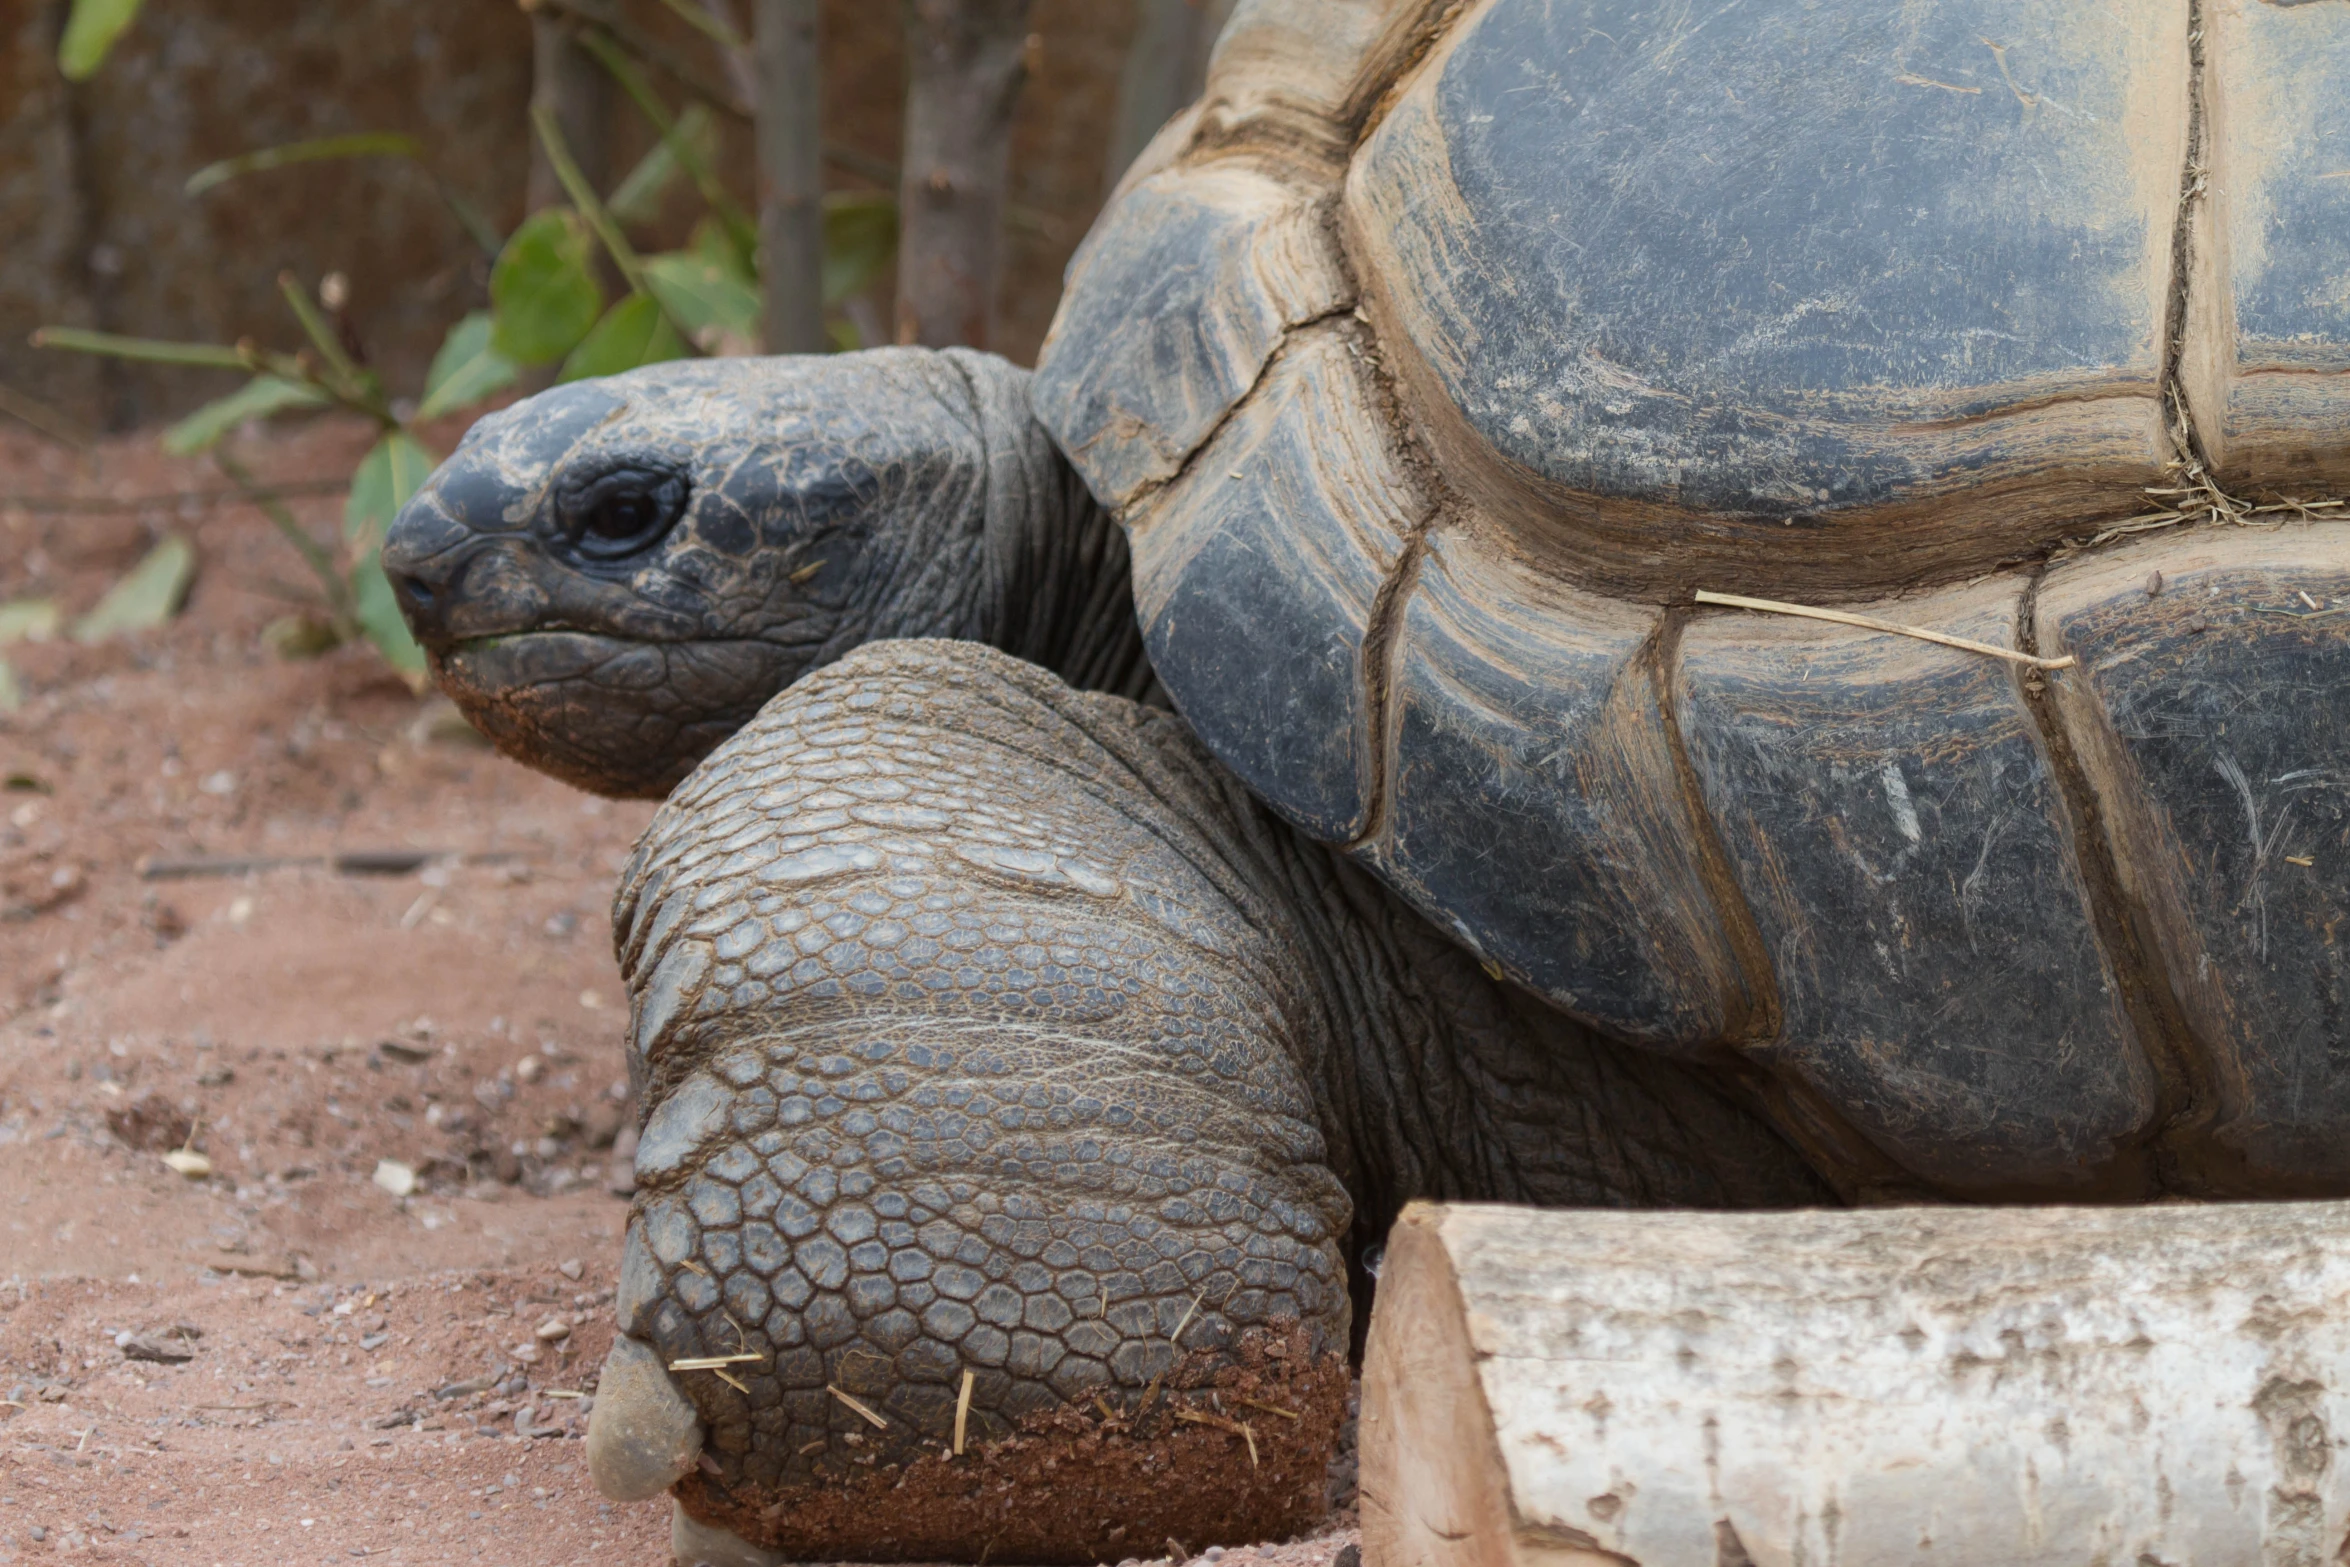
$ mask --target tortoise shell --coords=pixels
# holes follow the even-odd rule
[[[1243,4],[1218,46],[1203,101],[1160,134],[1081,249],[1034,385],[1040,416],[1132,540],[1138,605],[1159,677],[1205,742],[1284,818],[1355,855],[1498,971],[1614,1035],[1750,1069],[1799,1137],[1853,1188],[1981,1196],[2350,1191],[2350,731],[2341,699],[2350,671],[2350,369],[2350,5],[2259,0],[1919,0],[1894,8],[1783,0],[1266,0]],[[2040,665],[1810,619],[1698,605],[1703,590],[1845,609],[2026,654]]]

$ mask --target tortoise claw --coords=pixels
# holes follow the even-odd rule
[[[640,1501],[659,1495],[695,1466],[703,1447],[703,1428],[695,1408],[678,1389],[652,1347],[624,1335],[616,1337],[602,1371],[588,1433],[586,1458],[598,1491],[613,1501]]]

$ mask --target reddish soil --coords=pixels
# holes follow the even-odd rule
[[[196,540],[201,570],[183,615],[161,631],[87,647],[65,640],[3,647],[26,696],[0,723],[0,1564],[67,1559],[151,1564],[667,1562],[668,1502],[612,1506],[588,1485],[577,1432],[606,1345],[632,1122],[618,1041],[626,1010],[605,933],[611,877],[653,807],[594,800],[496,757],[360,647],[290,663],[262,641],[301,567],[259,514],[242,506],[174,501],[117,513],[60,512],[48,500],[220,491],[210,464],[165,459],[150,438],[116,440],[85,456],[0,430],[0,601],[38,594],[78,614],[165,529]],[[248,463],[280,482],[347,475],[366,433],[331,421],[245,443]],[[293,857],[419,849],[442,856],[402,875],[340,875],[316,863],[175,880],[141,875],[158,862],[206,857]],[[1326,1567],[1354,1533],[1335,1526],[1295,1546],[1217,1553],[1224,1562]],[[292,503],[323,537],[341,511],[331,494]],[[209,1175],[177,1174],[163,1156],[185,1146],[210,1160]],[[415,1172],[408,1196],[378,1185],[379,1160]]]

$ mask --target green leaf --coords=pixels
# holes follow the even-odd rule
[[[33,333],[30,340],[33,347],[92,353],[147,362],[240,370],[250,368],[237,350],[227,346],[136,338],[69,327],[42,327]]]
[[[354,566],[351,577],[355,618],[366,637],[414,689],[423,690],[428,680],[425,655],[408,630],[377,550],[370,550]]]
[[[123,32],[131,25],[141,9],[141,0],[75,0],[59,45],[58,61],[61,72],[71,81],[84,81],[94,73]]]
[[[823,197],[824,252],[822,268],[824,303],[834,305],[873,286],[894,257],[898,241],[897,207],[893,197],[877,192],[833,192]]]
[[[372,559],[398,511],[429,476],[436,462],[432,454],[403,429],[387,432],[366,455],[355,474],[346,504],[345,537],[359,554]]]
[[[314,387],[273,375],[258,376],[237,391],[206,404],[168,428],[160,440],[166,452],[185,457],[207,451],[243,422],[296,408],[314,408],[330,404],[329,395]]]
[[[415,416],[426,420],[478,402],[513,383],[520,367],[493,346],[494,322],[488,312],[474,312],[461,319],[447,334],[428,371],[425,394]]]
[[[55,636],[62,624],[62,615],[58,605],[50,599],[19,599],[0,603],[0,645],[20,640],[45,641]]]
[[[594,274],[594,241],[584,220],[570,208],[551,208],[532,215],[510,236],[492,271],[490,287],[494,317],[493,346],[508,358],[522,365],[542,364],[560,358],[581,342],[604,310],[604,293]]]
[[[74,622],[71,634],[76,642],[94,643],[115,635],[156,628],[168,622],[180,609],[195,575],[196,555],[192,545],[184,537],[166,534],[132,570],[114,584],[91,611]]]
[[[616,304],[567,358],[557,379],[564,382],[614,374],[644,365],[685,357],[691,352],[650,294],[633,294]]]
[[[642,269],[646,284],[673,321],[692,334],[695,343],[707,352],[717,351],[728,337],[738,340],[745,352],[755,351],[759,331],[760,300],[755,288],[697,251],[678,251],[644,258]]]
[[[706,166],[717,157],[716,122],[707,107],[697,102],[689,105],[668,132],[653,147],[606,200],[607,209],[622,223],[641,226],[657,223],[667,194],[681,181],[691,177],[687,159],[697,159]],[[681,146],[687,157],[680,158]]]
[[[756,289],[757,272],[751,255],[738,240],[730,226],[714,216],[706,215],[695,224],[688,246],[705,260],[745,285]]]
[[[421,156],[422,145],[414,136],[387,132],[365,132],[305,140],[250,151],[205,166],[187,179],[184,193],[192,197],[242,175],[311,162],[363,157],[388,156],[414,159]]]

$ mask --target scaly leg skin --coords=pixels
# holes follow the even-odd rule
[[[680,1560],[983,1558],[1072,1562],[1289,1534],[1319,1518],[1347,1391],[1349,1184],[1382,1226],[1401,1198],[1424,1193],[1562,1201],[1752,1204],[1819,1200],[1818,1183],[1735,1098],[1681,1069],[1631,1058],[1504,992],[1342,859],[1271,820],[1169,714],[1070,689],[1049,673],[969,642],[878,642],[799,682],[689,777],[648,828],[616,901],[615,934],[634,1000],[631,1064],[647,1117],[617,1305],[622,1335],[595,1412],[589,1459],[614,1494],[648,1495],[675,1480]],[[689,1405],[702,1445],[677,1440]]]

